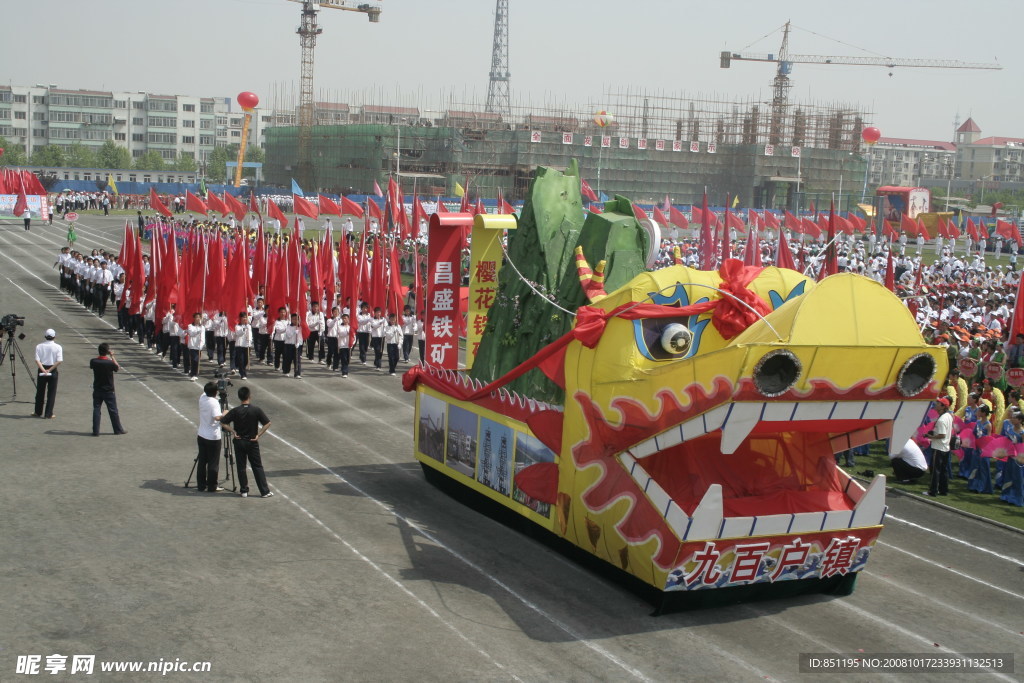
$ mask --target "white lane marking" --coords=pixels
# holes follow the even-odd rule
[[[988,617],[983,618],[964,608],[955,606],[937,599],[934,595],[930,595],[920,592],[905,584],[882,575],[874,571],[862,570],[863,573],[893,586],[902,593],[907,593],[920,597],[922,602],[927,601],[947,609],[955,613],[957,618],[966,617],[983,625],[996,627],[1017,638],[1021,635],[1020,630],[1011,628],[994,622]]]
[[[979,551],[993,556],[1019,565],[1024,564],[1024,560],[1001,554],[997,552],[971,543],[962,539],[957,538],[938,531],[901,518],[896,517],[890,514],[885,517],[886,521],[890,520],[899,522],[907,525],[936,535],[944,539],[958,543]]]
[[[959,653],[936,643],[934,639],[928,638],[852,604],[847,600],[839,599],[831,603],[845,608],[858,614],[867,619],[874,621],[900,633],[909,638],[923,643],[926,647],[940,650],[950,655],[962,656]],[[986,669],[1000,679],[1016,683],[1018,679],[1001,673]]]
[[[496,660],[486,651],[463,633],[457,627],[409,589],[401,582],[389,574],[378,564],[364,554],[304,507],[285,493],[278,486],[273,486],[280,495],[304,514],[333,538],[345,546],[348,550],[382,576],[395,587],[404,593],[432,616],[442,623],[458,637],[469,645],[480,655],[489,661],[516,681],[522,680],[505,666]]]
[[[918,560],[945,570],[969,580],[983,585],[1021,600],[1024,600],[1024,595],[1020,594],[1014,592],[959,571],[947,566],[885,542],[877,541],[877,544],[887,547],[910,556]]]
[[[411,520],[398,513],[386,504],[354,484],[285,438],[275,433],[268,433],[294,451],[320,467],[340,481],[402,522],[467,566],[518,600],[525,606],[564,632],[573,639],[614,664],[638,680],[645,681],[651,680],[640,671],[623,661],[611,652],[587,639],[565,623],[510,587],[452,548]],[[61,317],[6,276],[6,279],[68,326]],[[23,266],[8,255],[3,255],[48,287],[57,289],[29,271]],[[194,426],[194,423],[160,398],[161,402],[168,406],[177,415]],[[152,394],[157,395],[139,378],[138,383],[148,389]],[[292,503],[301,509],[315,521],[320,522],[296,503]],[[380,570],[389,581],[395,580]],[[88,340],[83,334],[75,330],[76,334]],[[331,534],[335,533],[321,523]]]

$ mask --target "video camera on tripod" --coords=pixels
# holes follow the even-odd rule
[[[10,336],[14,336],[17,326],[24,326],[26,317],[13,314],[8,314],[0,318],[0,330],[7,333]],[[23,332],[19,338],[23,340],[25,336]]]
[[[227,388],[233,386],[233,384],[228,378],[231,372],[222,372],[218,369],[214,374],[217,383],[218,397],[220,401],[222,409],[227,409]]]
[[[8,359],[11,371],[13,396],[17,397],[16,386],[16,373],[14,361],[17,355],[26,370],[31,381],[35,384],[35,374],[25,358],[17,342],[19,340],[24,340],[26,336],[23,332],[16,335],[16,328],[25,324],[25,317],[14,314],[6,314],[0,320],[0,338],[3,342],[0,351],[0,367]]]

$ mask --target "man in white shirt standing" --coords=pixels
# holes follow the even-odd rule
[[[37,345],[35,352],[35,361],[38,369],[35,404],[33,416],[51,419],[55,417],[53,413],[58,380],[57,367],[63,362],[62,347],[54,341],[56,334],[53,329],[47,329],[44,333],[45,341]]]
[[[197,436],[198,452],[196,463],[197,491],[217,492],[223,490],[218,484],[220,450],[222,439],[222,432],[219,420],[221,415],[220,404],[217,398],[217,382],[209,382],[204,385],[204,393],[198,398],[199,415]]]
[[[97,273],[97,314],[102,318],[105,313],[107,304],[110,297],[110,287],[113,281],[113,275],[109,270],[107,261],[104,260],[100,262],[100,269]]]
[[[950,452],[950,441],[952,436],[953,424],[952,416],[949,411],[950,403],[948,398],[943,397],[936,400],[935,407],[939,415],[933,427],[925,436],[930,439],[930,444],[932,453],[930,489],[924,494],[933,497],[940,495],[945,497],[948,493],[948,471]]]

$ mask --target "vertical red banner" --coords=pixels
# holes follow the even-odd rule
[[[435,214],[430,217],[428,240],[427,286],[425,305],[425,348],[427,364],[448,369],[458,369],[459,347],[459,334],[464,313],[460,294],[461,278],[461,257],[465,242],[465,232],[473,223],[473,214]]]

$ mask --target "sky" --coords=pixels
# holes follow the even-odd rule
[[[847,56],[871,55],[1000,63],[1004,70],[918,69],[875,67],[795,64],[791,100],[861,105],[884,136],[951,140],[954,121],[973,117],[985,135],[1024,137],[1024,52],[1018,47],[1024,7],[1020,0],[903,0],[859,3],[731,0],[713,3],[678,0],[619,1],[509,0],[511,90],[514,103],[598,103],[609,89],[638,88],[685,96],[769,100],[774,64],[736,61],[728,71],[718,67],[721,50],[778,53],[783,23],[793,21],[790,53]],[[249,89],[265,102],[297,90],[300,54],[298,35],[300,4],[286,0],[91,0],[5,0],[5,34],[0,46],[1,78],[14,85],[54,84],[58,87],[228,97]],[[436,106],[442,97],[482,104],[486,99],[493,33],[494,0],[382,0],[381,23],[370,24],[363,14],[330,10],[320,12],[321,35],[317,43],[315,80],[318,97],[347,101]]]

